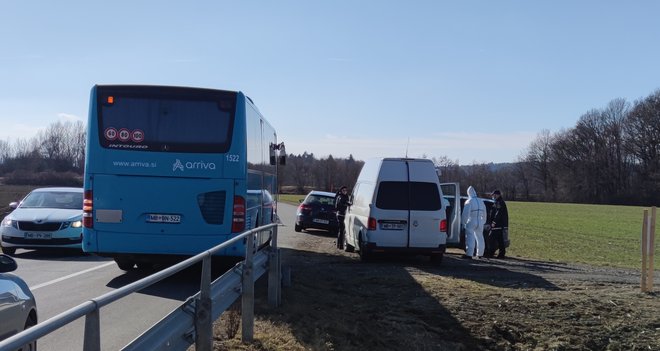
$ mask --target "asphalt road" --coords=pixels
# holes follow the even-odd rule
[[[73,252],[48,252],[25,250],[17,250],[15,257],[18,263],[18,269],[14,272],[26,281],[35,295],[37,302],[39,322],[42,322],[84,302],[131,283],[145,277],[147,273],[133,272],[128,273],[119,269],[114,262],[110,259]],[[199,290],[199,270],[189,269],[101,309],[101,345],[103,350],[119,350],[194,294]],[[40,339],[37,346],[40,351],[83,350],[84,317]],[[295,238],[293,227],[296,206],[280,203],[278,207],[280,217],[285,226],[279,228],[279,247],[293,247]]]

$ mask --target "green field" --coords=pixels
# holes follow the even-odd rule
[[[522,202],[507,202],[510,220],[510,234],[511,246],[508,250],[508,255],[537,259],[548,261],[582,263],[594,265],[641,269],[641,233],[644,207]],[[297,205],[304,195],[280,195],[279,201]],[[656,253],[654,263],[656,269],[660,269],[660,254],[657,249],[659,245],[658,233],[655,241]]]
[[[641,268],[641,233],[644,207],[546,203],[508,202],[510,222],[511,255],[535,258],[552,261],[585,263],[618,267]],[[660,259],[657,254],[654,261],[655,266],[659,268]],[[658,246],[658,240],[655,241],[656,251]]]

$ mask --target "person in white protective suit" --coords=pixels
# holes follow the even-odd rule
[[[465,228],[465,232],[466,254],[461,257],[471,259],[475,254],[475,243],[476,245],[476,256],[481,257],[484,255],[485,245],[483,234],[484,225],[486,221],[487,215],[486,207],[483,200],[479,199],[475,190],[472,186],[469,186],[467,190],[468,199],[465,202],[462,214],[462,222]]]

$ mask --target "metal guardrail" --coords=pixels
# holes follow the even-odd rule
[[[211,351],[213,343],[213,322],[242,294],[242,341],[252,341],[254,325],[254,282],[267,271],[269,272],[268,283],[268,300],[271,305],[277,307],[281,301],[281,264],[277,241],[278,223],[273,223],[244,232],[236,237],[166,269],[110,292],[80,304],[26,330],[0,342],[0,351],[15,350],[52,332],[84,316],[85,322],[83,350],[88,351],[101,351],[100,308],[156,283],[202,261],[200,291],[125,347],[124,350],[184,350],[194,343],[197,351]],[[211,283],[211,258],[213,254],[245,238],[247,239],[245,260]],[[254,234],[272,229],[271,246],[254,253]]]

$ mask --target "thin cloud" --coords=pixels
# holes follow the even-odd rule
[[[329,155],[336,157],[347,157],[352,154],[355,159],[363,160],[373,157],[437,157],[446,156],[453,160],[458,159],[461,164],[471,163],[506,162],[515,162],[517,156],[526,148],[536,135],[536,133],[528,132],[513,132],[505,134],[497,133],[440,133],[425,137],[373,138],[339,136],[332,134],[326,134],[322,138],[285,140],[289,153],[300,154],[304,152],[313,153],[317,157],[323,158]]]
[[[58,113],[57,116],[59,120],[67,122],[68,121],[74,122],[77,121],[84,121],[84,119],[76,115],[72,114],[62,113]]]
[[[32,125],[17,123],[5,125],[0,133],[0,140],[10,141],[20,139],[28,139],[32,138],[45,128],[41,127],[36,127]]]

